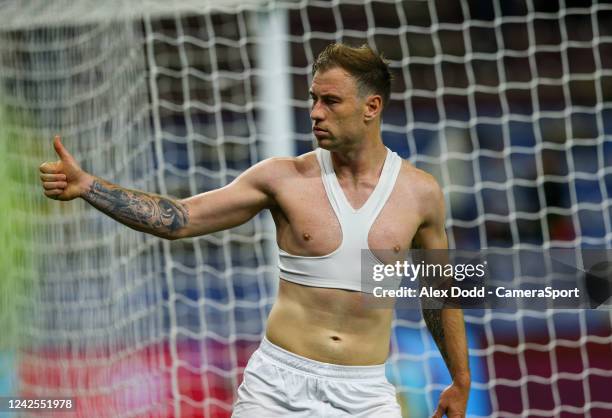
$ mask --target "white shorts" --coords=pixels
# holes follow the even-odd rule
[[[275,345],[265,338],[251,357],[244,372],[244,379],[238,390],[238,395],[233,412],[232,418],[247,418],[314,417],[318,418],[337,417],[358,417],[401,418],[401,410],[397,401],[395,389],[386,379],[384,364],[372,366],[345,366],[319,362],[294,354]]]

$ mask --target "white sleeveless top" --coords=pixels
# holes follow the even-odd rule
[[[394,152],[387,149],[387,154],[379,180],[375,188],[364,205],[356,211],[349,203],[335,175],[330,152],[317,147],[316,155],[321,171],[322,179],[328,199],[339,221],[342,233],[342,240],[338,248],[330,254],[322,256],[302,256],[292,255],[279,248],[279,261],[280,277],[288,281],[308,286],[343,289],[371,293],[376,283],[368,277],[363,283],[361,275],[362,262],[371,271],[370,264],[382,264],[369,249],[368,238],[370,228],[387,201],[393,189],[402,164],[401,158]]]

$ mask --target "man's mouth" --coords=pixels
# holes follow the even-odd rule
[[[313,135],[319,140],[329,137],[330,135],[328,131],[318,127],[313,127]]]

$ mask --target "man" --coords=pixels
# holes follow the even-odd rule
[[[443,196],[435,180],[388,150],[381,141],[381,112],[389,100],[391,76],[386,62],[366,46],[353,48],[340,44],[331,44],[319,55],[313,66],[314,77],[311,88],[313,132],[319,146],[318,150],[293,158],[274,158],[257,163],[226,187],[181,200],[121,188],[84,172],[56,137],[54,144],[60,161],[41,165],[44,194],[52,199],[67,200],[81,197],[106,214],[132,228],[168,239],[197,236],[241,225],[262,210],[269,209],[275,221],[280,252],[280,282],[278,296],[268,319],[265,339],[249,361],[234,410],[235,417],[326,417],[330,416],[401,417],[394,390],[384,375],[384,363],[388,355],[392,317],[392,309],[367,309],[361,302],[359,266],[360,249],[369,248],[404,251],[414,244],[424,249],[447,249]],[[452,376],[453,383],[442,392],[435,416],[464,417],[470,384],[463,316],[460,310],[424,310],[424,316]]]

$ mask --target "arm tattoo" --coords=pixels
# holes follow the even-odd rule
[[[422,314],[427,327],[431,334],[438,348],[449,371],[451,370],[451,361],[447,350],[442,318],[442,309],[422,309]],[[419,250],[423,249],[421,242],[415,238],[412,242],[411,248],[414,250]]]
[[[118,221],[137,230],[164,237],[169,237],[188,223],[188,211],[184,205],[174,200],[157,195],[125,189],[95,178],[88,191],[83,196],[90,204]]]
[[[442,320],[442,309],[422,309],[423,317],[430,332],[449,370],[451,370],[451,363],[446,348],[446,344]]]

